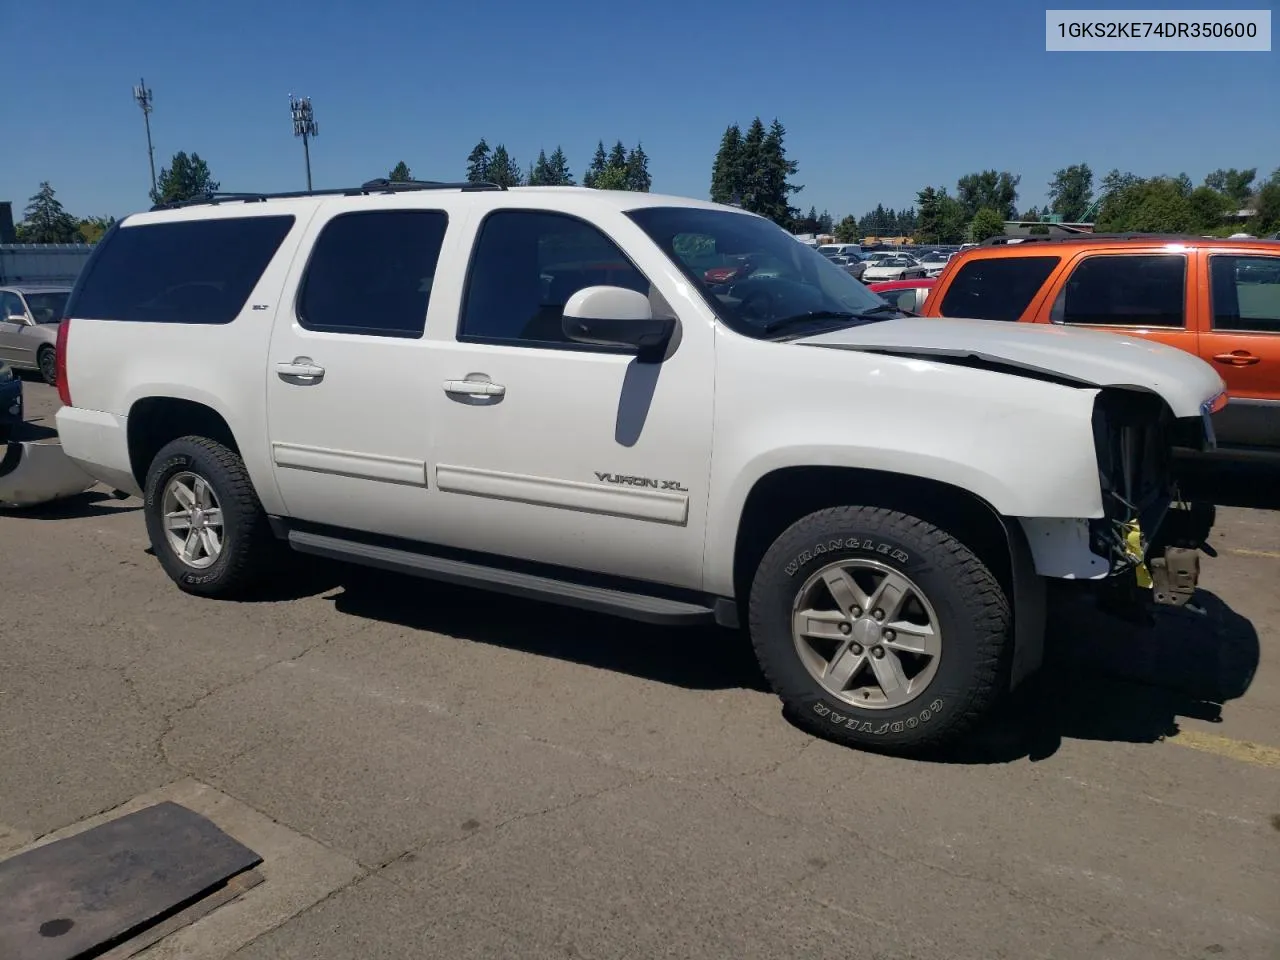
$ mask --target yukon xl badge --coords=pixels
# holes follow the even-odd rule
[[[687,488],[682,485],[679,481],[663,480],[637,476],[625,475],[596,471],[595,475],[598,480],[605,483],[683,492],[688,492]]]

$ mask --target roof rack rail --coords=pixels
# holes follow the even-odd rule
[[[199,205],[215,205],[226,202],[259,202],[274,199],[290,199],[323,196],[357,196],[378,193],[394,193],[433,190],[454,189],[468,192],[477,191],[506,191],[506,186],[486,181],[475,182],[469,181],[456,182],[411,180],[407,181],[392,181],[386,178],[377,178],[354,187],[282,192],[208,192],[188,199],[154,204],[152,211],[166,210]]]
[[[978,246],[992,246],[1031,243],[1074,243],[1104,240],[1166,241],[1173,242],[1201,239],[1199,236],[1191,234],[1170,234],[1133,232],[1121,233],[1083,233],[1062,234],[1060,235],[997,235],[981,242]]]

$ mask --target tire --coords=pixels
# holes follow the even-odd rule
[[[144,509],[146,524],[152,547],[164,570],[183,591],[206,597],[229,598],[248,593],[265,567],[278,553],[278,546],[241,458],[234,451],[208,437],[188,436],[169,443],[160,450],[147,472]],[[211,541],[198,534],[190,557],[181,556],[166,527],[166,514],[175,514],[183,509],[186,501],[176,492],[178,486],[221,511],[218,520],[216,557],[210,547]],[[193,524],[204,531],[214,530],[215,523],[207,513],[208,506],[201,506],[201,515],[193,518],[188,512],[185,533],[180,524],[172,533],[189,544]]]
[[[840,507],[818,511],[793,524],[771,545],[756,571],[750,593],[748,616],[751,639],[764,674],[793,721],[807,730],[843,744],[903,755],[938,750],[956,742],[986,715],[1000,697],[1012,649],[1010,604],[994,575],[972,551],[941,529],[903,513],[871,507]],[[872,610],[847,610],[870,599]],[[894,614],[895,595],[903,600]],[[845,613],[835,610],[842,599]]]
[[[57,372],[56,353],[53,347],[46,345],[40,347],[37,352],[37,365],[42,379],[47,385],[56,386],[57,382]]]

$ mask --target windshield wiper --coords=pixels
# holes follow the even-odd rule
[[[865,317],[879,313],[888,312],[901,312],[899,307],[893,305],[888,303],[884,303],[870,308],[853,315],[857,317]]]
[[[839,320],[849,320],[858,319],[862,314],[848,311],[815,310],[773,320],[763,327],[764,333],[772,333],[791,325],[816,320],[834,319]]]

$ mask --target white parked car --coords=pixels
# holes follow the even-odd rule
[[[1041,663],[1046,578],[1078,580],[1139,602],[1183,602],[1196,581],[1195,557],[1212,521],[1182,505],[1168,466],[1172,440],[1209,444],[1205,418],[1224,392],[1220,377],[1192,354],[1143,341],[1040,325],[907,317],[768,220],[730,207],[661,195],[574,189],[376,183],[348,190],[280,197],[236,195],[128,216],[102,239],[76,285],[58,341],[59,430],[65,450],[96,479],[139,497],[158,562],[185,592],[231,597],[272,578],[283,548],[670,625],[716,622],[744,629],[774,690],[806,728],[846,743],[905,753],[954,742]],[[703,276],[738,258],[770,267],[709,284]]]
[[[906,255],[896,255],[877,259],[868,265],[861,278],[866,283],[917,278],[924,278],[927,274],[927,270],[918,260]]]
[[[925,277],[936,278],[941,274],[949,262],[954,258],[955,254],[939,251],[929,251],[918,258],[919,263],[925,268]]]

